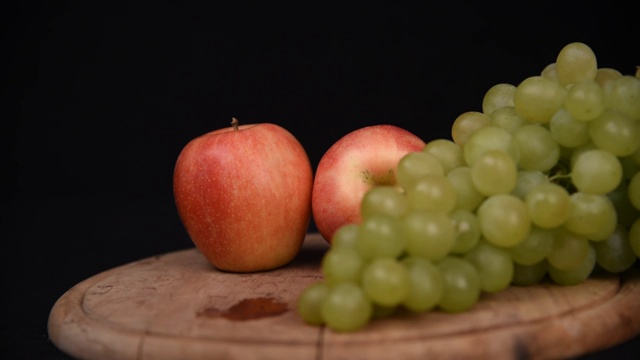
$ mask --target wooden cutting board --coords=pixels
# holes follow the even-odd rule
[[[53,305],[48,322],[49,338],[58,348],[74,357],[85,359],[243,359],[423,359],[427,358],[450,359],[540,359],[573,357],[609,347],[631,338],[640,332],[640,271],[636,268],[620,277],[612,275],[594,277],[577,286],[559,286],[547,283],[529,287],[512,287],[497,294],[485,295],[472,310],[457,314],[447,314],[435,311],[419,315],[398,316],[377,320],[358,332],[344,334],[303,323],[296,311],[296,301],[302,290],[320,279],[319,263],[329,245],[317,234],[309,234],[298,257],[288,266],[268,272],[245,274],[224,273],[213,268],[195,248],[174,252],[137,261],[96,275],[72,287]]]

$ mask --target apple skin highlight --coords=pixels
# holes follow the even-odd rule
[[[307,231],[311,216],[311,199],[313,176],[311,165],[305,149],[291,133],[276,124],[260,123],[216,130],[193,139],[182,149],[174,168],[173,187],[175,202],[181,220],[192,241],[212,265],[221,270],[233,272],[253,272],[275,269],[288,263],[298,254]]]
[[[383,184],[390,185],[397,185],[396,177],[398,161],[409,152],[422,151],[426,144],[421,138],[405,129],[392,125],[383,124],[360,128],[345,135],[332,145],[323,155],[316,170],[313,187],[312,200],[312,215],[318,231],[327,242],[331,243],[331,239],[335,231],[342,226],[351,223],[359,223],[361,219],[360,212],[360,203],[365,193],[374,186]]]

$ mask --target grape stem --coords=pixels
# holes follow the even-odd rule
[[[232,117],[232,119],[231,124],[234,130],[234,131],[238,131],[238,129],[239,121],[234,117]]]

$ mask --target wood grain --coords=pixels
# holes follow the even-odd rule
[[[319,271],[320,260],[329,245],[317,234],[309,234],[298,257],[289,265],[272,271],[247,274],[223,273],[212,267],[196,249],[188,249],[141,260],[97,274],[68,290],[52,307],[48,323],[50,340],[63,351],[80,359],[154,359],[330,359],[421,359],[432,357],[443,359],[473,358],[478,359],[547,359],[573,357],[609,347],[633,337],[640,332],[640,276],[636,268],[620,277],[614,275],[596,276],[577,286],[559,286],[547,283],[528,287],[512,287],[496,294],[485,295],[472,310],[458,314],[448,314],[436,311],[418,315],[397,314],[393,317],[376,320],[361,331],[345,334],[303,323],[296,311],[296,301],[302,290],[322,277]]]

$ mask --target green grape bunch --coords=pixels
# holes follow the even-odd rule
[[[483,293],[495,293],[512,286],[531,286],[546,281],[562,286],[578,285],[598,270],[621,273],[633,267],[640,256],[640,70],[629,76],[615,69],[599,67],[593,50],[584,43],[574,42],[562,47],[554,62],[544,67],[540,74],[526,78],[518,85],[499,83],[489,89],[482,100],[482,111],[468,111],[457,117],[451,127],[451,139],[438,139],[428,142],[422,152],[408,153],[398,164],[397,177],[399,186],[380,185],[368,190],[361,202],[361,223],[342,226],[335,234],[321,264],[323,279],[304,290],[298,300],[298,312],[305,322],[344,332],[356,331],[380,316],[390,316],[400,309],[415,313],[438,311],[453,313],[469,310],[479,301]]]

